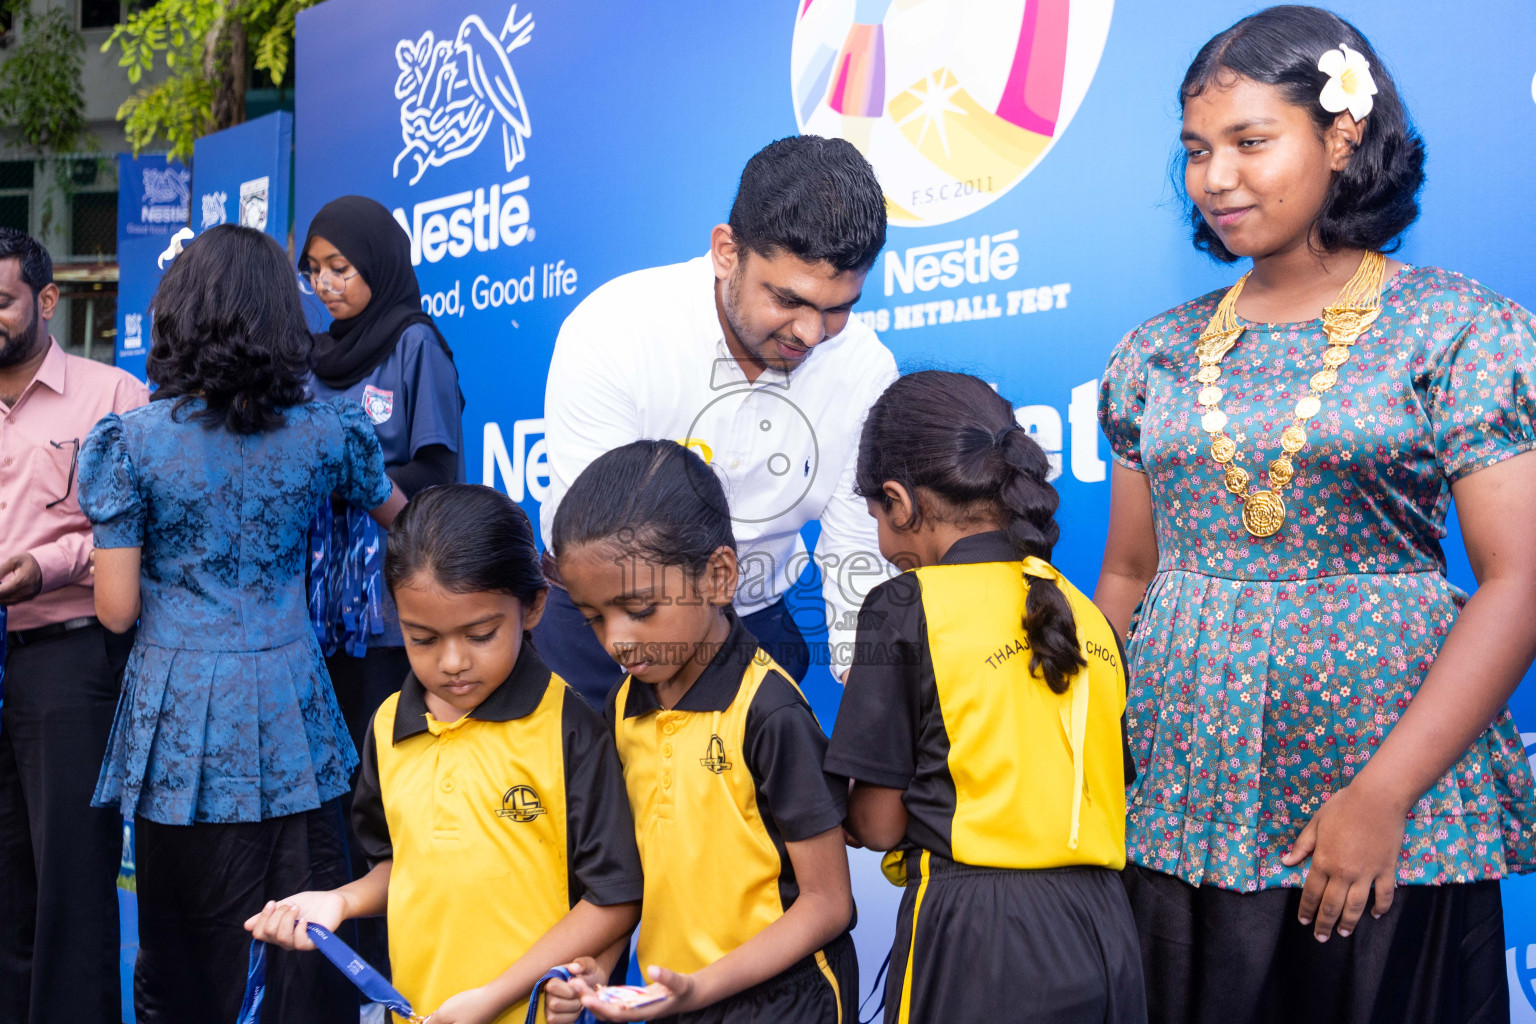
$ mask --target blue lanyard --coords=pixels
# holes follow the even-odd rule
[[[416,1016],[409,1002],[379,972],[360,957],[340,939],[322,926],[310,922],[305,929],[318,948],[370,1001],[383,1004],[389,1010],[408,1021],[422,1021],[426,1019]],[[242,1004],[236,1024],[259,1024],[261,1007],[265,997],[267,943],[255,939],[251,945],[246,986]],[[540,993],[549,980],[570,980],[571,974],[566,967],[556,967],[545,973],[535,984],[530,995],[526,1024],[536,1024]],[[596,1019],[584,1009],[575,1024],[597,1024]]]
[[[569,980],[572,974],[566,967],[555,967],[546,972],[535,984],[530,994],[528,1010],[525,1024],[537,1024],[537,1014],[540,994],[547,982],[551,980]],[[574,1024],[597,1024],[596,1018],[587,1010],[583,1009]]]
[[[311,923],[306,926],[307,932],[319,951],[349,979],[370,1001],[379,1003],[407,1021],[420,1021],[425,1019],[416,1016],[409,1002],[379,972],[360,957],[340,939],[322,926]],[[261,1005],[264,999],[266,984],[266,942],[252,940],[245,994],[236,1024],[259,1024]]]

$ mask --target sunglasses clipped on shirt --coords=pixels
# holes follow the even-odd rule
[[[77,468],[80,442],[78,438],[72,438],[65,441],[49,441],[53,448],[61,451],[70,446],[72,452],[70,465],[63,495],[45,505],[44,509],[51,509],[60,504],[67,499],[73,487]]]

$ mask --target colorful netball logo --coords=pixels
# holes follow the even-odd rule
[[[798,11],[791,57],[791,86],[798,126],[803,133],[842,137],[855,144],[874,165],[884,187],[891,223],[909,226],[940,224],[976,212],[1008,192],[1035,167],[1061,134],[1087,92],[1107,36],[1113,0],[796,0]]]

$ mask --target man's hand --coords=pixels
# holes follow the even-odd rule
[[[41,592],[42,576],[38,561],[29,553],[23,553],[0,562],[0,605],[9,606],[27,601],[35,597]]]

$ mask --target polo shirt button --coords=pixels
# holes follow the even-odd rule
[[[669,721],[664,724],[663,730],[666,735],[670,736],[675,734],[677,728],[675,722]]]
[[[662,753],[664,757],[670,758],[673,753],[673,748],[671,743],[665,743],[662,748]]]
[[[734,469],[739,468],[740,464],[740,458],[733,458],[730,462],[730,467]]]
[[[454,789],[454,781],[450,778],[444,778],[441,783],[441,787],[444,792],[452,792]]]
[[[672,784],[672,777],[670,772],[664,772],[661,777],[661,784],[663,788],[670,788]]]

